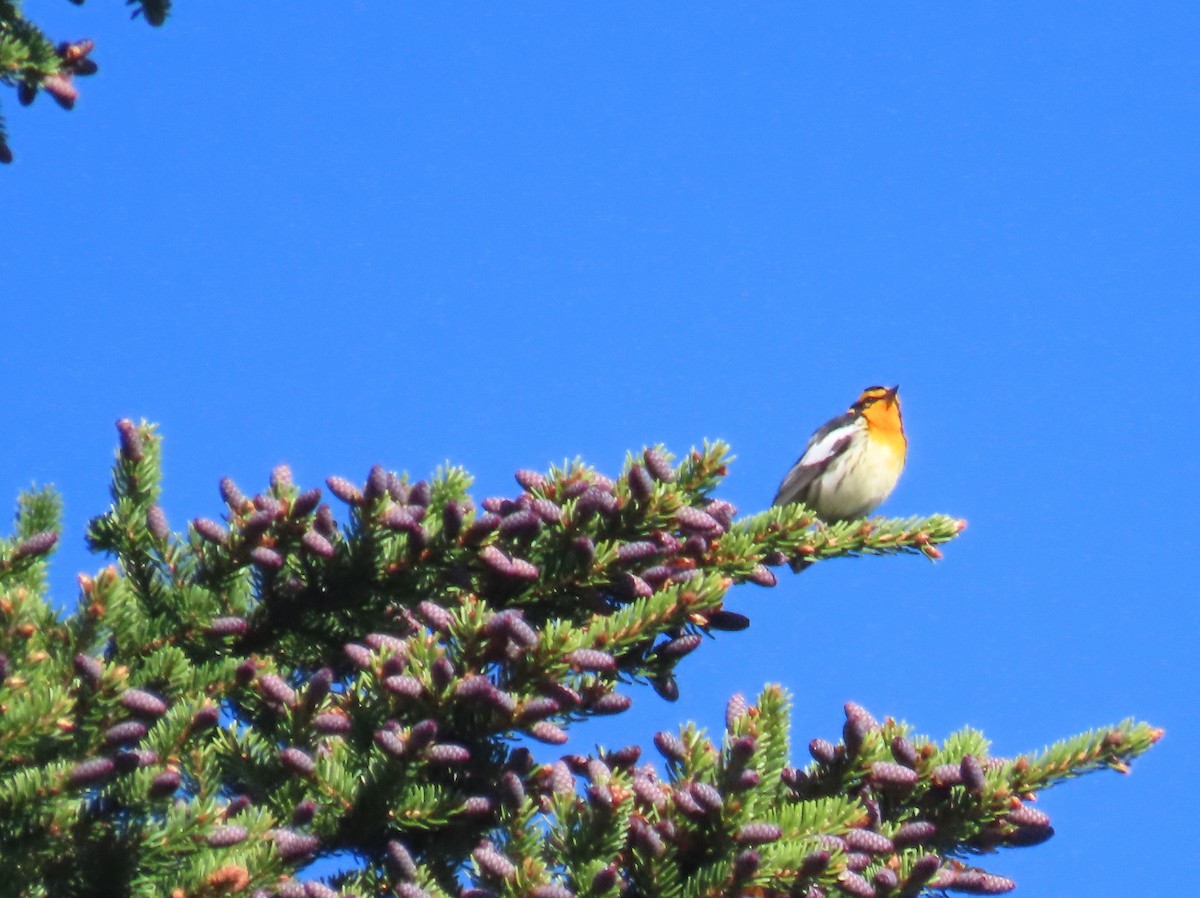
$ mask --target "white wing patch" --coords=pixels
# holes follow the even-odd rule
[[[773,504],[779,505],[800,501],[811,504],[814,498],[809,491],[816,486],[818,478],[832,465],[838,464],[852,443],[855,433],[861,426],[857,420],[850,420],[824,433],[818,433],[812,437],[804,453],[788,472],[775,497]]]
[[[819,466],[825,464],[840,450],[839,444],[854,433],[857,428],[857,422],[851,422],[830,431],[819,440],[809,445],[798,464],[800,467]]]

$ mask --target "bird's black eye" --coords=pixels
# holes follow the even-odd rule
[[[860,412],[874,403],[887,398],[889,391],[887,388],[880,386],[872,386],[864,390],[857,401],[852,405],[851,410]]]

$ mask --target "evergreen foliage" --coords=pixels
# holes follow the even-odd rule
[[[730,699],[724,734],[713,740],[690,724],[654,737],[664,765],[644,763],[636,746],[537,762],[531,744],[564,745],[578,723],[628,708],[632,683],[648,683],[667,700],[677,697],[676,664],[715,632],[743,629],[748,621],[724,605],[735,584],[774,585],[773,569],[796,557],[938,552],[964,525],[948,516],[819,526],[802,506],[775,508],[742,519],[713,493],[725,471],[726,447],[711,443],[674,464],[660,447],[629,458],[615,481],[580,463],[517,475],[518,495],[472,502],[467,473],[452,467],[416,483],[375,466],[362,485],[332,476],[326,483],[344,517],[280,466],[264,491],[248,497],[228,478],[220,483],[225,519],[196,518],[184,534],[172,531],[159,504],[161,440],[152,427],[121,420],[110,510],[90,522],[88,543],[114,561],[93,576],[81,575],[78,607],[62,617],[48,603],[45,575],[61,509],[52,490],[32,491],[21,497],[14,536],[0,545],[0,853],[7,867],[1,893],[25,896],[401,896],[405,898],[579,898],[735,896],[898,896],[940,891],[998,895],[1014,885],[970,862],[977,853],[1042,842],[1054,831],[1031,801],[1046,786],[1102,766],[1122,770],[1161,733],[1132,720],[1014,758],[991,757],[982,734],[966,729],[938,743],[848,703],[841,742],[811,741],[807,767],[791,766],[787,693],[770,685],[753,701]],[[337,856],[340,873],[322,875],[312,862]]]
[[[0,0],[0,84],[14,88],[19,104],[27,106],[42,92],[49,94],[59,106],[68,110],[72,108],[78,96],[74,78],[93,75],[99,67],[89,56],[94,44],[88,39],[55,43],[34,23],[24,17],[19,0]],[[126,0],[133,8],[132,16],[143,16],[151,25],[162,25],[170,9],[170,0]],[[13,154],[8,143],[3,112],[0,108],[0,165],[13,162]],[[81,5],[84,0],[71,0]]]

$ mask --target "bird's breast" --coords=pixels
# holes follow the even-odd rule
[[[819,480],[815,494],[810,497],[810,504],[825,521],[856,519],[868,515],[886,499],[896,486],[904,465],[904,454],[887,441],[875,440],[863,440],[850,448],[832,463]]]

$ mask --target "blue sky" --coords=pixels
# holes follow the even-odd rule
[[[812,430],[872,383],[900,383],[911,442],[909,468],[884,512],[966,516],[971,527],[936,566],[916,558],[830,562],[767,591],[743,586],[729,600],[755,622],[747,633],[723,636],[684,662],[677,706],[637,689],[628,716],[575,730],[573,744],[641,742],[687,718],[718,730],[727,695],[780,680],[795,693],[795,759],[812,736],[836,737],[848,698],[940,738],[967,723],[991,735],[996,753],[1013,753],[1132,715],[1167,728],[1167,737],[1126,777],[1101,773],[1044,795],[1058,834],[1048,844],[984,859],[1028,896],[1186,893],[1195,877],[1159,852],[1197,839],[1197,543],[1200,178],[1200,6],[1126,3],[822,4],[569,5],[526,3],[419,8],[386,2],[258,4],[183,3],[162,30],[126,21],[120,5],[28,2],[25,11],[58,38],[94,37],[100,68],[69,115],[44,97],[28,110],[1,96],[17,163],[0,171],[0,206],[8,223],[0,260],[2,492],[51,481],[65,493],[68,522],[53,581],[62,602],[73,598],[75,573],[101,564],[81,549],[85,519],[103,508],[118,416],[156,419],[166,435],[166,509],[174,525],[221,511],[215,483],[225,473],[256,489],[281,460],[307,485],[334,473],[361,477],[375,461],[425,477],[447,459],[474,472],[479,496],[512,492],[512,471],[578,456],[615,474],[628,450],[661,441],[680,453],[707,437],[729,440],[738,458],[721,494],[747,513],[763,509]]]

